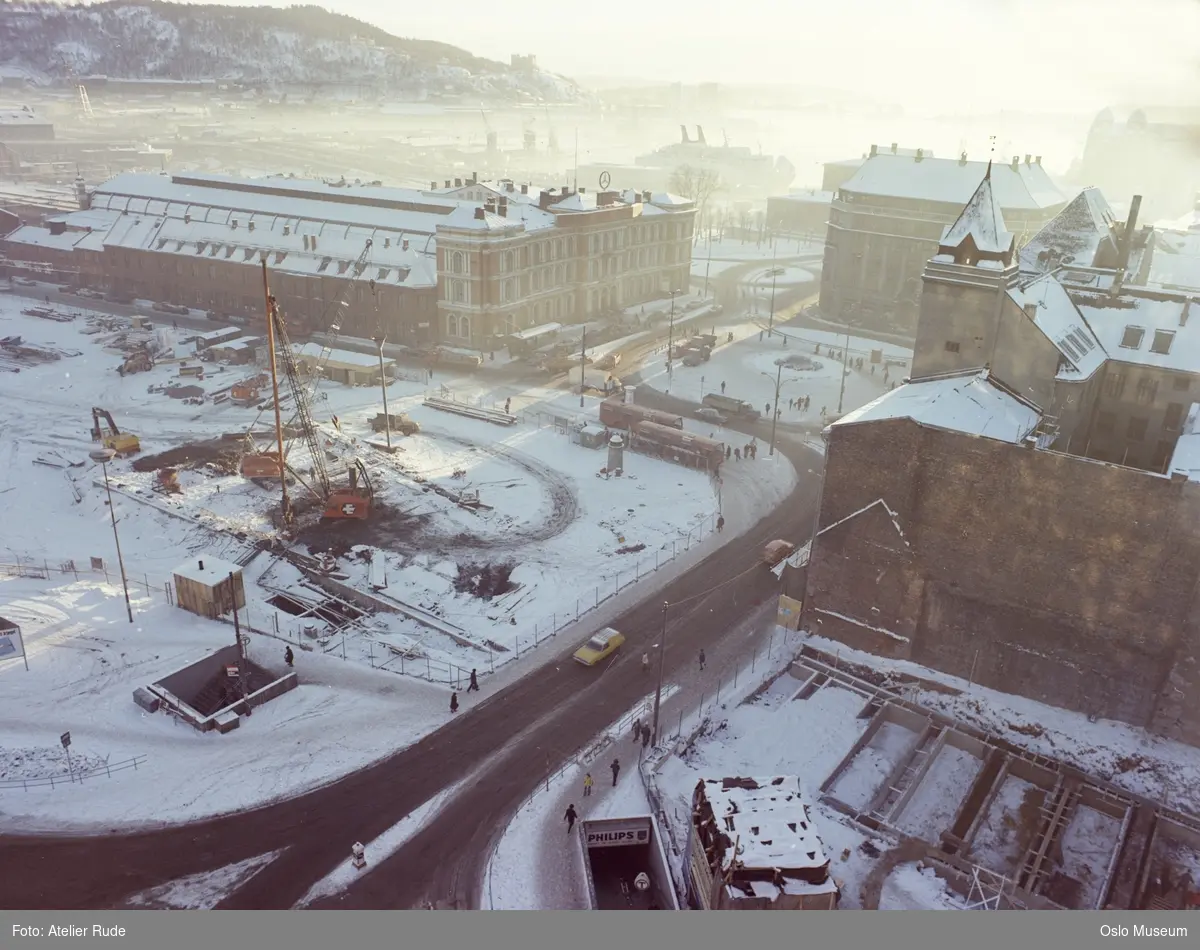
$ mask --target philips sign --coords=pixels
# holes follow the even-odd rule
[[[585,841],[587,849],[620,846],[646,845],[650,843],[650,820],[645,818],[605,821],[592,821],[587,823]]]

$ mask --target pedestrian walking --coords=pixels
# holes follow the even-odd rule
[[[649,724],[643,724],[642,735],[642,747],[644,748],[648,747],[651,737],[651,730]]]
[[[588,797],[591,795],[593,784],[593,779],[589,771],[585,776],[583,786],[584,784],[584,789],[583,793],[584,797]]]
[[[564,819],[567,823],[567,833],[570,834],[576,821],[578,816],[573,803],[571,803],[565,813]]]
[[[734,334],[730,331],[727,335],[727,342],[732,343],[734,339]]]
[[[876,366],[872,363],[871,370],[871,375],[874,376],[876,371]]]
[[[285,663],[289,668],[293,667],[294,661],[294,655],[291,647],[288,646],[285,651]]]
[[[764,334],[762,330],[760,330],[759,338],[760,342],[763,340],[763,336]]]
[[[620,764],[618,758],[614,758],[610,766],[613,779],[613,787],[617,786],[618,777],[620,769]]]
[[[732,450],[730,446],[726,446],[725,456],[726,460],[730,459],[732,454]]]
[[[634,720],[632,728],[632,732],[635,742],[640,734],[641,724],[640,716]]]
[[[649,672],[649,658],[647,653],[643,653],[642,658],[642,666],[643,672]]]
[[[457,692],[452,692],[450,704],[450,710],[452,714],[458,712],[459,700],[458,702]]]
[[[726,390],[726,384],[723,380],[720,385],[721,393],[724,394]]]
[[[724,516],[719,516],[717,520],[716,525],[718,533],[722,533],[725,522]]]
[[[734,455],[736,460],[741,460],[741,450],[736,448],[734,450]]]
[[[770,413],[770,408],[771,404],[769,402],[764,405],[764,415],[769,417]]]
[[[505,406],[504,410],[506,414],[510,414],[511,406],[511,398],[506,398],[505,402]]]
[[[706,657],[705,652],[702,648],[698,655],[699,665],[699,669],[702,671],[706,668]]]
[[[467,691],[468,693],[474,691],[479,691],[479,687],[477,679],[477,670],[472,668],[470,675],[469,683]]]

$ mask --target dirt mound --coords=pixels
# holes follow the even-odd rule
[[[511,582],[510,577],[515,565],[508,564],[467,565],[460,564],[454,586],[459,593],[467,593],[486,601],[514,589],[515,585]]]
[[[211,465],[223,474],[236,474],[239,470],[242,453],[241,445],[232,440],[221,439],[205,442],[189,443],[156,455],[140,457],[133,462],[133,470],[141,472],[154,471],[165,468],[187,468],[194,469]]]

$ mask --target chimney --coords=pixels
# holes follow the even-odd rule
[[[409,247],[409,243],[408,239],[403,239],[402,244],[402,250],[407,251]]]
[[[1040,166],[1042,162],[1042,158],[1040,155],[1035,157],[1035,162],[1033,163],[1039,166]]]
[[[1189,316],[1190,307],[1193,299],[1192,297],[1186,298],[1180,315],[1179,326],[1186,327]]]
[[[506,188],[507,192],[511,193],[515,193],[515,185],[511,180],[506,183]]]
[[[385,237],[385,248],[390,248],[391,244],[391,238],[389,237]]]
[[[457,188],[462,187],[462,179],[457,177],[454,181],[456,189]]]
[[[647,190],[642,192],[642,197],[643,203],[651,203],[652,196],[651,192]]]
[[[521,194],[527,195],[529,187],[527,183],[523,183],[521,186]]]
[[[316,251],[317,247],[318,240],[316,235],[312,235],[310,238],[310,245],[312,251]]]
[[[964,167],[968,161],[968,156],[966,151],[963,151],[960,155],[959,164]]]
[[[471,184],[473,185],[478,183],[478,172],[472,172],[471,179]]]
[[[444,187],[448,190],[451,186],[451,180],[445,180],[444,183]]]
[[[540,209],[545,210],[551,205],[551,193],[544,189],[539,192],[539,198],[538,205]]]
[[[1011,160],[1010,167],[1014,171],[1018,170],[1020,163],[1020,155],[1014,155]]]
[[[893,142],[891,145],[891,152],[893,155],[898,153],[898,143]]]
[[[204,564],[203,560],[199,560],[198,562],[199,570],[202,571],[204,570]]]
[[[564,198],[569,196],[570,192],[569,185],[563,185],[560,192]]]
[[[251,231],[255,230],[255,222],[252,220],[248,222],[248,229]]]
[[[184,220],[185,224],[190,224],[191,218],[190,214],[185,214],[184,216]]]
[[[1038,308],[1037,302],[1026,302],[1023,308],[1026,316],[1032,321],[1036,320]]]
[[[306,234],[302,235],[303,245],[303,249],[307,252],[310,248],[310,243],[309,236]]]
[[[508,199],[504,197],[500,197],[498,200],[497,209],[497,213],[502,217],[507,217]]]
[[[916,151],[915,162],[919,162],[923,161],[924,155],[924,149],[919,147]]]
[[[1031,164],[1031,154],[1026,154],[1024,157],[1024,164],[1028,166]]]
[[[474,218],[477,220],[483,220],[485,215],[485,209],[482,207],[476,207],[474,210]]]
[[[437,181],[433,179],[430,183],[430,190],[433,191],[437,190]]]
[[[870,147],[869,157],[875,157],[878,153],[878,147],[876,144],[872,144]]]
[[[236,230],[238,226],[238,222],[236,218],[231,221],[231,229]]]
[[[283,230],[283,236],[290,236],[291,230],[289,225],[284,225]]]
[[[579,187],[578,189],[578,193],[582,194],[586,192],[586,187]]]
[[[1122,232],[1118,267],[1119,275],[1118,280],[1123,279],[1124,273],[1128,266],[1132,248],[1132,241],[1136,226],[1142,200],[1142,195],[1134,195],[1131,202],[1129,215]]]

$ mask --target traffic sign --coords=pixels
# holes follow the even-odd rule
[[[70,732],[64,732],[60,737],[60,741],[63,748],[66,749],[71,745],[71,736]]]

